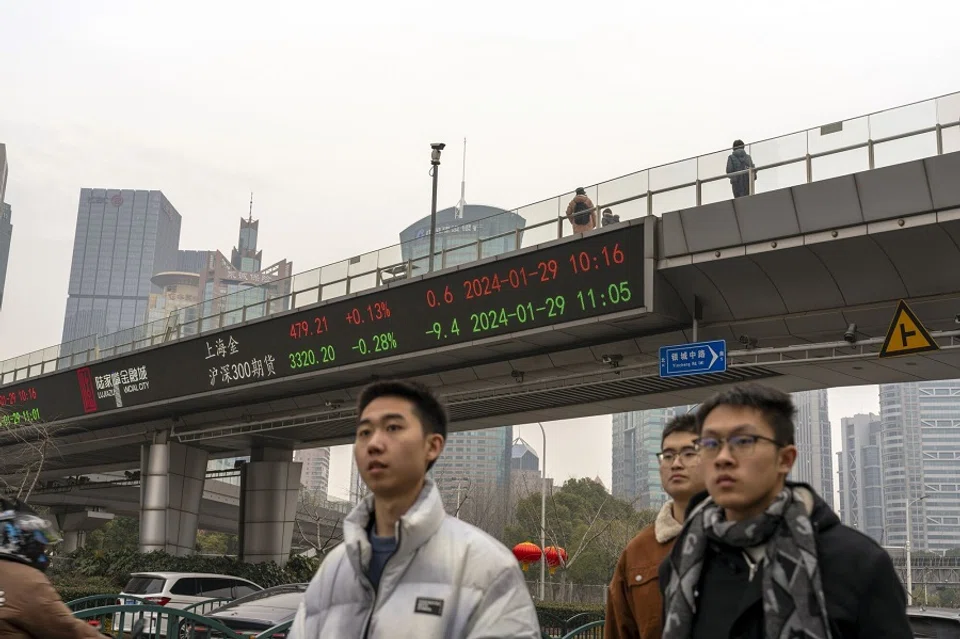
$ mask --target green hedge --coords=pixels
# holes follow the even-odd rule
[[[198,572],[234,575],[266,587],[288,583],[307,582],[313,577],[319,565],[317,560],[294,556],[282,567],[273,562],[254,564],[246,563],[232,557],[188,556],[175,556],[162,552],[141,553],[129,550],[111,551],[80,549],[66,557],[54,559],[54,567],[60,562],[62,566],[52,571],[51,579],[58,588],[72,588],[71,593],[88,586],[109,586],[108,589],[84,594],[100,594],[106,592],[119,592],[127,583],[131,573],[157,571],[186,572]],[[81,585],[79,578],[83,578]]]
[[[596,613],[601,615],[605,615],[605,606],[598,604],[587,604],[556,602],[538,602],[536,605],[537,610],[550,614],[565,620],[582,613]]]

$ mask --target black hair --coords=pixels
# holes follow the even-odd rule
[[[738,139],[733,142],[733,149],[736,150],[737,148],[741,148],[745,146],[743,141],[739,139]]]
[[[668,436],[675,433],[687,433],[699,435],[699,425],[696,413],[689,412],[684,414],[678,415],[668,421],[664,428],[661,439],[661,447]]]
[[[753,408],[760,411],[774,433],[774,439],[781,445],[795,445],[795,429],[793,421],[796,409],[790,396],[774,388],[755,383],[745,383],[714,395],[701,405],[697,414],[700,430],[709,413],[719,406],[727,406]]]
[[[586,192],[584,188],[582,187],[578,187],[575,192],[578,195],[586,195]]]
[[[445,407],[435,394],[426,386],[417,382],[397,380],[381,380],[373,383],[365,387],[360,393],[357,404],[357,413],[358,419],[368,405],[375,400],[382,397],[393,397],[405,399],[413,404],[413,411],[421,423],[424,435],[433,434],[439,434],[446,440],[447,436],[448,416]],[[433,465],[432,461],[428,466],[428,471]]]

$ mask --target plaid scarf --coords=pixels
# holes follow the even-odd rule
[[[766,543],[762,579],[764,630],[764,639],[830,639],[829,625],[819,569],[816,542],[812,525],[802,498],[798,493],[806,489],[786,487],[762,515],[743,521],[725,521],[723,509],[708,497],[691,514],[669,558],[670,577],[665,589],[665,613],[663,639],[688,639],[691,635],[697,610],[695,593],[700,581],[708,539],[736,548],[746,549]]]

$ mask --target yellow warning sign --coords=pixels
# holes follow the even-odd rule
[[[900,301],[878,357],[886,357],[913,354],[930,351],[939,350],[939,347],[919,320],[902,299]]]

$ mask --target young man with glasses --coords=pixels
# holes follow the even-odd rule
[[[697,423],[695,414],[686,414],[675,417],[667,424],[662,435],[661,450],[657,455],[661,482],[665,491],[670,497],[660,511],[654,523],[642,530],[627,546],[621,556],[609,587],[604,636],[608,639],[660,639],[662,605],[658,583],[658,567],[669,552],[681,530],[687,505],[692,497],[704,489],[699,453],[694,443],[697,436]]]
[[[841,524],[835,513],[808,485],[785,481],[797,457],[793,427],[794,406],[789,395],[768,387],[750,383],[723,392],[706,401],[698,411],[701,435],[697,441],[709,495],[700,495],[691,502],[685,527],[668,559],[659,568],[664,601],[664,639],[793,639],[905,639],[913,636],[906,613],[906,596],[889,556],[873,539]]]

